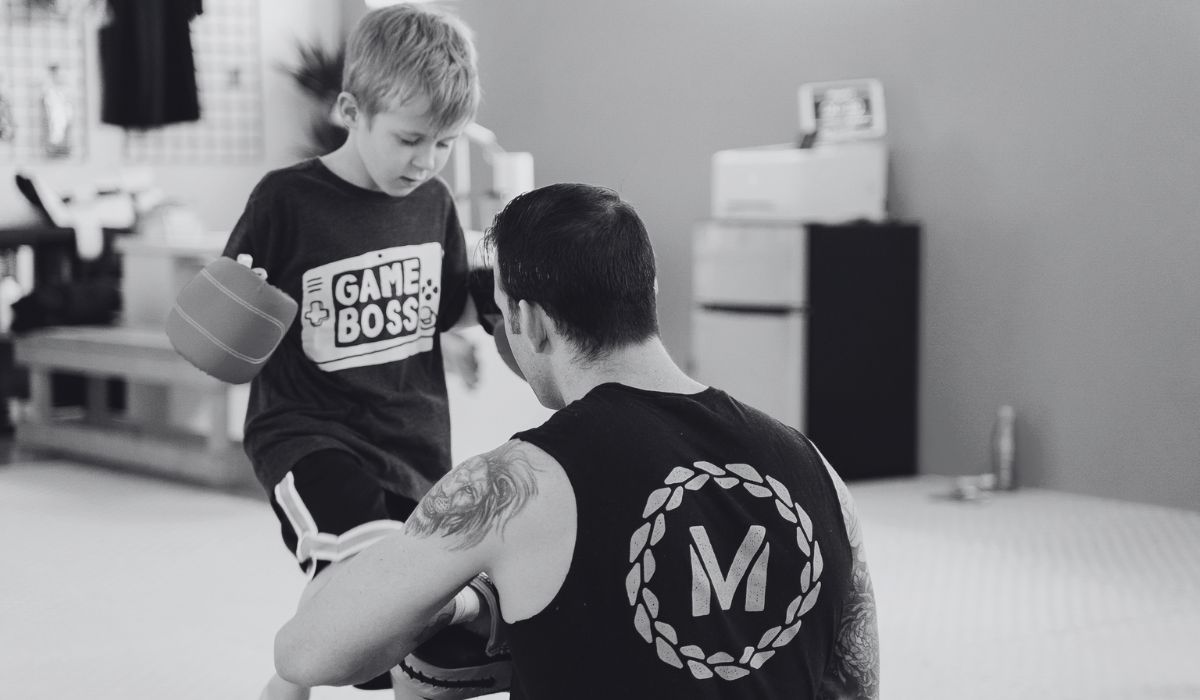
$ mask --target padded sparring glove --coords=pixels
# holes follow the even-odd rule
[[[244,263],[221,256],[203,268],[180,292],[166,322],[166,332],[177,352],[199,369],[224,382],[239,384],[249,382],[262,368],[283,338],[296,315],[298,304],[288,294],[266,282],[265,274],[251,269],[248,260]]]
[[[488,335],[494,335],[495,326],[502,321],[502,314],[494,299],[493,289],[495,276],[492,268],[485,267],[472,269],[468,275],[468,289],[475,306],[478,323]]]
[[[481,610],[490,614],[490,634],[484,638],[455,623],[439,631],[408,656],[392,670],[393,684],[409,688],[426,700],[460,700],[509,690],[511,682],[511,660],[495,586],[485,574],[480,574],[467,585],[480,598]]]

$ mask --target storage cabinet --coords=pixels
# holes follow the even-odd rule
[[[713,385],[807,433],[845,479],[859,479],[916,473],[919,226],[909,223],[804,224],[789,222],[739,222],[722,220],[706,222],[698,229],[695,244],[692,369],[699,380]]]

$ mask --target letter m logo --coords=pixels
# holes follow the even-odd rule
[[[714,593],[722,611],[731,610],[738,587],[746,579],[744,609],[748,612],[755,612],[764,610],[769,544],[765,540],[765,527],[756,525],[750,527],[739,547],[727,572],[723,572],[718,562],[705,528],[697,525],[689,529],[693,541],[689,548],[692,576],[692,615],[697,617],[709,614],[711,599]]]

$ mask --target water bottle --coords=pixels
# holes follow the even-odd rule
[[[998,410],[992,434],[992,468],[996,490],[1014,490],[1017,486],[1014,468],[1015,454],[1015,409],[1010,405],[1001,405]]]

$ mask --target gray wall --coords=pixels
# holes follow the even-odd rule
[[[924,223],[920,465],[926,473],[957,474],[986,470],[986,441],[997,405],[1012,402],[1019,413],[1019,468],[1025,483],[1200,509],[1200,118],[1200,4],[1192,0],[1013,0],[983,3],[954,0],[876,0],[839,4],[792,0],[656,0],[479,2],[454,3],[478,33],[486,96],[480,120],[499,134],[506,148],[534,152],[539,184],[568,180],[609,184],[639,206],[654,236],[661,265],[664,336],[677,359],[687,361],[690,229],[708,210],[709,156],[718,149],[789,141],[795,133],[795,87],[806,81],[873,76],[885,83],[893,159],[892,212]]]

